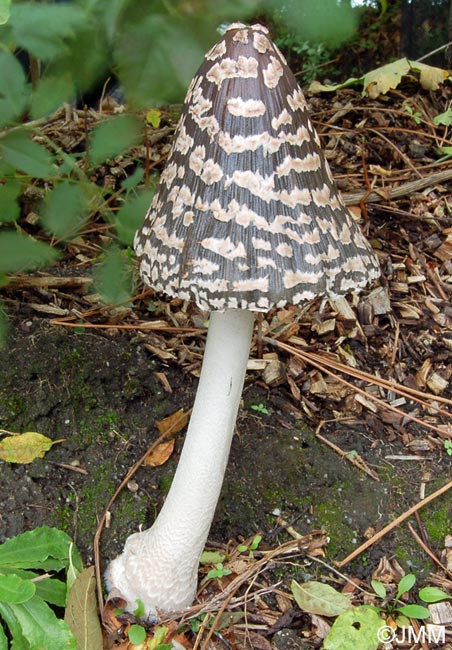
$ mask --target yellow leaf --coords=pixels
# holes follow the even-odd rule
[[[175,439],[171,439],[171,440],[160,444],[151,452],[147,455],[145,459],[143,464],[148,466],[157,467],[165,463],[169,459],[173,452],[175,443]]]
[[[54,443],[51,439],[37,432],[27,432],[19,435],[13,435],[4,439],[0,443],[0,459],[7,462],[14,463],[28,464],[37,458],[42,458]]]
[[[382,66],[376,69],[371,71],[364,76],[364,90],[371,98],[375,98],[398,86],[402,77],[408,74],[411,68],[410,63],[405,57],[394,62]]]
[[[161,435],[166,434],[176,434],[184,428],[188,422],[189,418],[189,413],[182,410],[184,409],[179,409],[179,410],[167,417],[157,423],[157,427]]]
[[[159,109],[153,108],[147,112],[146,116],[146,120],[152,127],[157,128],[160,126],[162,113]]]
[[[410,61],[412,69],[418,71],[420,74],[420,83],[423,89],[437,91],[439,87],[449,76],[449,71],[414,61]]]

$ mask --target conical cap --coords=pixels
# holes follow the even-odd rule
[[[341,199],[321,147],[319,138],[309,118],[305,99],[282,54],[269,38],[267,29],[260,25],[247,26],[237,23],[230,26],[223,37],[206,55],[189,88],[171,151],[149,210],[135,240],[141,275],[147,284],[169,295],[194,300],[202,310],[223,310],[227,308],[245,308],[256,311],[300,303],[320,295],[334,298],[361,289],[380,274],[377,258]]]

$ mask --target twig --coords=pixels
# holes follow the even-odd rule
[[[398,198],[423,190],[428,187],[436,185],[451,179],[452,177],[452,169],[449,168],[442,171],[425,176],[414,181],[409,181],[391,189],[387,190],[389,201]],[[343,193],[342,196],[347,205],[354,205],[358,204],[363,196],[363,192],[357,193]],[[379,202],[387,200],[374,190],[366,199],[366,203]]]
[[[355,392],[364,396],[382,408],[388,410],[441,434],[445,433],[440,428],[415,416],[389,404],[364,390],[352,384],[332,370],[334,370],[348,374],[356,378],[359,378],[374,384],[382,386],[417,402],[427,408],[431,406],[426,401],[414,396],[417,391],[413,391],[363,372],[352,369],[329,358],[324,360],[320,355],[301,351],[289,345],[279,341],[264,337],[264,341],[284,350],[304,361],[347,386]],[[451,418],[451,414],[445,410],[435,406],[436,410]],[[450,403],[450,400],[443,398],[444,403]],[[435,397],[431,399],[437,399],[437,395]]]
[[[424,55],[416,60],[417,62],[421,62],[430,57],[446,49],[451,45],[452,45],[452,41],[447,43]]]
[[[420,509],[440,496],[450,489],[452,486],[452,480],[439,489],[413,506],[403,513],[368,540],[341,561],[335,563],[340,569],[354,559],[385,536],[400,524]]]
[[[323,426],[324,422],[321,422],[317,428],[315,434],[317,438],[326,444],[337,453],[340,457],[344,458],[354,465],[354,466],[368,474],[372,479],[378,482],[381,481],[377,474],[370,469],[358,453],[355,457],[349,452],[345,452],[338,446],[320,434],[319,430]]]
[[[452,572],[445,566],[441,562],[421,538],[409,521],[407,525],[411,533],[417,542],[434,563],[438,565],[445,573],[452,577]]]

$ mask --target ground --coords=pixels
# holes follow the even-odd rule
[[[156,423],[180,408],[188,409],[193,400],[197,380],[179,368],[165,367],[143,348],[142,342],[129,333],[76,332],[48,324],[25,309],[16,313],[7,346],[0,354],[3,381],[0,392],[0,422],[3,429],[16,432],[37,431],[58,441],[44,458],[27,465],[2,465],[0,480],[1,540],[46,523],[66,530],[76,542],[87,565],[93,562],[93,537],[97,523],[116,487],[129,469],[157,436]],[[360,454],[381,479],[378,483],[321,443],[301,419],[280,410],[281,390],[267,391],[253,383],[252,372],[245,390],[223,491],[210,537],[212,541],[225,543],[262,532],[265,545],[275,546],[288,538],[283,527],[277,525],[277,511],[302,534],[324,527],[330,539],[326,554],[330,561],[341,559],[360,543],[369,527],[377,529],[414,503],[420,479],[430,476],[429,492],[451,478],[450,459],[442,450],[418,461],[389,461],[384,458],[404,451],[399,441],[386,442],[359,424],[339,431],[333,440],[340,446]],[[151,524],[168,488],[182,442],[180,434],[174,456],[161,468],[142,468],[114,503],[111,526],[102,535],[101,554],[104,563],[119,552],[129,532]],[[364,578],[374,569],[381,555],[394,553],[407,569],[425,577],[431,567],[402,526],[354,564],[354,572]],[[446,495],[419,515],[437,552],[449,532],[450,500]],[[173,393],[165,392],[157,378],[158,371],[166,373]],[[267,414],[249,408],[264,403]]]

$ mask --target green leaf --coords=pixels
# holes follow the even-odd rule
[[[0,624],[0,650],[8,650],[8,641],[6,636],[3,630],[3,628]],[[1,2],[3,0],[0,0],[0,4]]]
[[[377,650],[380,644],[378,636],[379,630],[384,626],[384,622],[375,611],[365,606],[359,606],[348,610],[337,618],[331,628],[326,638],[323,646],[324,650]]]
[[[19,118],[25,110],[27,98],[27,86],[26,77],[23,68],[15,56],[10,51],[0,51],[0,68],[1,72],[0,79],[0,128],[8,124]]]
[[[23,636],[34,650],[76,650],[76,640],[65,621],[57,618],[55,614],[45,602],[35,595],[28,601],[20,605],[12,604],[9,605],[21,628]]]
[[[452,595],[447,593],[436,587],[424,587],[419,592],[419,596],[424,602],[433,603],[452,598]]]
[[[143,126],[140,120],[130,115],[124,115],[111,118],[98,126],[93,130],[91,136],[90,159],[93,164],[99,164],[110,158],[114,157],[136,145],[142,140]]]
[[[201,556],[200,561],[201,564],[215,564],[223,562],[225,558],[225,555],[217,551],[204,551]]]
[[[80,557],[75,545],[72,541],[69,548],[69,554],[68,558],[69,562],[67,570],[67,592],[69,593],[81,572],[81,568]]]
[[[125,189],[128,192],[135,188],[139,184],[141,183],[144,177],[145,171],[142,167],[137,167],[133,173],[121,182],[121,187]]]
[[[314,581],[308,582],[300,585],[294,579],[291,584],[291,590],[298,605],[301,609],[309,613],[327,616],[337,616],[341,614],[352,607],[349,597],[336,591],[333,587],[323,583]]]
[[[64,607],[66,603],[67,584],[53,577],[49,577],[43,578],[41,573],[33,571],[21,569],[14,567],[9,567],[1,566],[1,572],[7,574],[14,574],[25,580],[31,581],[36,580],[33,583],[36,589],[35,594],[47,602],[60,607]]]
[[[47,265],[56,260],[59,255],[58,251],[43,243],[14,231],[0,232],[0,273],[8,273],[21,272],[27,270],[32,270]]]
[[[26,432],[18,435],[6,436],[0,442],[0,460],[11,463],[16,463],[27,464],[32,462],[37,458],[42,458],[49,449],[53,446],[54,442],[49,438],[37,432]]]
[[[3,603],[0,600],[0,616],[5,622],[13,641],[12,640],[11,650],[29,650],[29,646],[22,634],[21,627],[9,604]]]
[[[115,219],[115,223],[120,240],[125,244],[131,246],[136,232],[143,221],[151,203],[154,192],[153,190],[146,190],[137,196],[127,197],[121,207],[116,214]]]
[[[146,638],[146,631],[144,627],[140,625],[136,624],[132,624],[129,629],[128,632],[129,639],[132,644],[137,645],[143,643]]]
[[[375,592],[379,597],[383,599],[386,598],[386,588],[384,584],[379,581],[375,580],[371,580],[371,585]]]
[[[406,616],[410,618],[418,619],[422,619],[429,618],[431,612],[427,608],[419,605],[411,604],[400,607],[396,607],[397,611]]]
[[[0,568],[5,567],[24,569],[36,569],[41,568],[45,570],[52,568],[60,569],[68,566],[69,548],[72,542],[71,538],[64,532],[47,526],[43,526],[18,535],[0,545]]]
[[[10,603],[14,603],[18,604],[23,603],[29,600],[34,596],[36,589],[35,585],[29,580],[25,580],[18,576],[13,574],[7,575],[3,573],[0,573],[0,601]]]
[[[89,201],[88,194],[89,188],[80,183],[75,184],[67,180],[55,186],[53,190],[48,193],[45,199],[43,207],[40,211],[42,224],[47,231],[55,235],[56,237],[65,239],[75,235],[84,225],[89,208]]]
[[[416,581],[416,576],[413,574],[406,574],[400,581],[398,584],[397,591],[395,599],[397,600],[404,594],[410,591],[414,585]]]
[[[96,582],[94,574],[94,567],[90,567],[81,571],[69,593],[68,601],[64,619],[68,624],[77,640],[77,650],[102,650],[103,646],[103,638],[97,609],[96,586]]]
[[[133,276],[131,262],[126,253],[113,245],[105,253],[104,258],[100,264],[94,270],[94,290],[101,295],[102,300],[106,303],[112,305],[127,302],[132,298],[132,282]]]
[[[174,102],[182,99],[193,75],[203,60],[206,43],[200,43],[199,30],[187,28],[187,20],[169,19],[167,14],[155,12],[147,15],[142,21],[133,23],[120,33],[115,53],[119,77],[129,103],[139,108],[144,108],[164,102]]]
[[[22,185],[17,179],[8,179],[5,184],[0,185],[0,223],[7,223],[18,220],[20,214],[20,209],[18,199],[22,189]]]
[[[5,24],[8,20],[10,15],[11,1],[12,0],[0,0],[0,25]]]
[[[249,547],[251,551],[257,550],[257,549],[259,545],[262,540],[262,536],[260,535],[255,535]]]
[[[452,124],[452,109],[448,108],[446,112],[439,114],[433,118],[433,123],[437,125],[441,125],[448,126]]]
[[[38,119],[53,112],[66,102],[72,102],[76,93],[71,76],[66,73],[61,75],[49,75],[41,78],[38,83],[37,87],[33,92],[31,98],[31,114],[33,119]]]
[[[87,19],[86,13],[78,7],[67,4],[41,4],[30,2],[13,3],[10,19],[10,24],[13,31],[13,36],[17,44],[27,51],[32,53],[36,58],[46,61],[51,60],[63,54],[67,48],[66,40],[74,35],[79,27],[83,26]]]
[[[53,166],[53,158],[49,152],[43,147],[30,139],[30,132],[25,129],[17,129],[6,134],[0,141],[0,153],[8,164],[33,177],[40,178],[48,178],[56,172]]]

